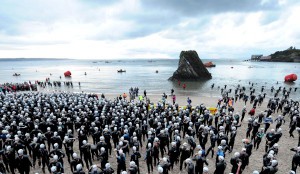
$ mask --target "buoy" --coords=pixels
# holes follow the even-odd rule
[[[71,76],[71,72],[70,71],[66,71],[64,74],[65,77],[70,77]]]
[[[293,82],[297,80],[297,75],[295,74],[288,74],[290,75],[286,75],[284,79],[286,83],[287,82]]]

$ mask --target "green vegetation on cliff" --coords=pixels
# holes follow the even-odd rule
[[[270,58],[269,61],[280,62],[299,62],[300,58],[300,49],[296,49],[295,47],[291,47],[286,50],[282,51],[278,51],[270,55],[271,56],[271,60]]]

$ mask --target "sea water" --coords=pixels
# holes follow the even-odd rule
[[[176,93],[187,95],[212,96],[216,97],[220,95],[220,89],[227,85],[227,89],[233,89],[239,85],[244,86],[248,89],[253,82],[256,89],[256,93],[260,93],[261,86],[266,86],[265,92],[270,93],[271,86],[277,87],[282,86],[288,88],[299,88],[297,92],[291,93],[292,97],[299,98],[300,91],[299,79],[293,83],[284,83],[284,76],[288,74],[294,73],[300,76],[300,63],[255,62],[245,62],[241,60],[220,59],[212,60],[203,60],[203,62],[213,61],[217,67],[207,68],[212,75],[212,80],[197,82],[186,82],[182,81],[180,86],[177,81],[169,81],[168,79],[178,67],[178,59],[132,59],[110,60],[85,60],[63,59],[38,59],[34,60],[30,59],[0,59],[0,83],[12,82],[13,83],[44,81],[48,78],[52,81],[73,81],[73,89],[62,85],[62,88],[54,87],[46,87],[46,90],[68,91],[79,92],[88,92],[118,94],[128,91],[130,87],[138,87],[141,93],[146,89],[148,94],[161,94],[164,92],[170,95],[170,91],[173,87]],[[65,78],[63,73],[68,70],[72,72],[71,78]],[[119,74],[118,72],[119,68],[127,71]],[[13,76],[14,72],[22,74],[17,77]],[[187,86],[185,90],[181,87],[184,82]],[[215,88],[211,89],[211,84],[215,84]]]

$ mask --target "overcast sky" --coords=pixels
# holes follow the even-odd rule
[[[277,50],[282,50],[292,46],[300,47],[300,0],[294,0],[1,0],[0,5],[0,58],[79,58],[83,59],[132,58],[178,58],[180,50],[196,50],[201,58],[248,58],[253,54],[261,54],[268,55]]]

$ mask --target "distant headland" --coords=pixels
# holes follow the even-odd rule
[[[42,61],[57,60],[71,60],[73,59],[65,58],[0,58],[0,61]]]
[[[287,49],[282,51],[277,51],[274,53],[268,56],[258,55],[252,55],[250,60],[244,60],[246,61],[257,61],[274,62],[300,62],[300,49],[296,49],[296,48],[292,46]]]

